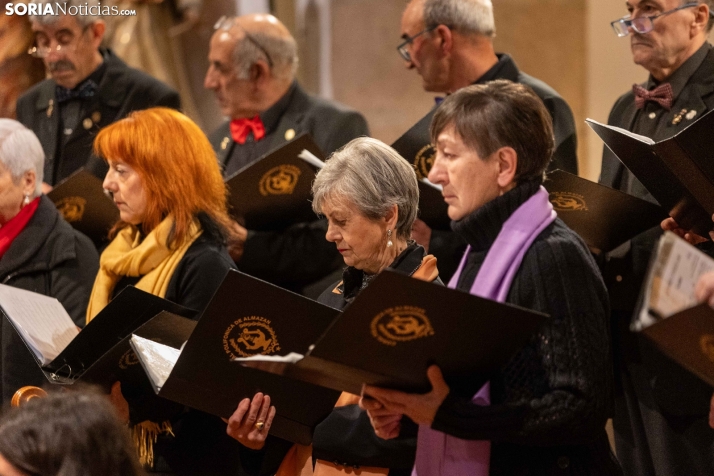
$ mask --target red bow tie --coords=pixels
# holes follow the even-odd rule
[[[253,119],[244,118],[240,119],[235,119],[230,122],[230,129],[231,135],[234,141],[240,144],[245,144],[247,138],[250,131],[253,131],[253,137],[256,142],[262,139],[265,135],[265,129],[261,119],[257,114]]]
[[[668,83],[664,83],[649,91],[637,84],[633,84],[633,92],[635,95],[635,104],[638,109],[642,109],[647,101],[651,101],[659,103],[665,110],[670,110],[672,106],[674,97],[672,86]]]

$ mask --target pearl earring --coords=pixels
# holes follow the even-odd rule
[[[390,228],[388,231],[387,229],[387,236],[388,240],[387,243],[387,247],[392,247],[393,245],[393,243],[391,239],[392,231]]]
[[[27,195],[24,195],[23,206],[25,206],[29,205],[30,201],[30,199],[29,194],[25,194]]]

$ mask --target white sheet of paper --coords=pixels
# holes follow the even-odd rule
[[[649,145],[652,145],[656,143],[654,140],[646,136],[640,135],[632,132],[623,128],[618,127],[601,123],[595,120],[589,118],[585,120],[587,123],[591,123],[603,126],[616,131],[645,143]]]
[[[275,355],[256,355],[248,357],[240,357],[232,359],[235,362],[265,361],[269,362],[286,363],[296,363],[305,357],[301,354],[292,352],[288,354],[283,356]]]
[[[325,163],[309,151],[307,149],[303,149],[301,153],[297,155],[300,158],[310,164],[320,169],[324,167]]]
[[[136,335],[132,335],[131,339],[139,358],[142,362],[150,379],[156,388],[160,390],[163,386],[170,375],[181,353],[181,350],[140,337]]]
[[[44,366],[52,361],[76,336],[79,332],[73,321],[58,300],[47,296],[9,286],[0,284],[0,305],[17,330]]]

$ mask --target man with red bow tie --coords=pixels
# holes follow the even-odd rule
[[[657,227],[636,237],[603,258],[602,270],[611,298],[614,348],[620,387],[616,395],[614,425],[617,455],[627,476],[650,476],[670,474],[697,475],[714,474],[714,433],[707,425],[711,394],[710,388],[667,358],[638,335],[629,332],[629,325],[648,265],[650,254],[662,230]],[[673,136],[714,107],[714,51],[706,39],[714,21],[709,11],[714,7],[714,0],[627,0],[628,16],[611,22],[617,36],[629,37],[634,62],[650,72],[648,80],[620,97],[610,113],[608,123],[660,141]],[[600,183],[653,202],[654,198],[609,150],[605,147]]]
[[[369,133],[365,119],[357,112],[337,103],[311,96],[304,92],[295,79],[298,62],[296,42],[284,25],[272,15],[255,14],[218,20],[209,48],[209,67],[203,85],[214,92],[222,113],[230,119],[211,135],[211,141],[227,177],[302,133],[309,133],[324,153],[329,154],[351,140]],[[238,263],[242,271],[299,293],[306,286],[319,280],[339,268],[342,261],[334,246],[325,240],[326,226],[322,220],[292,226],[280,232],[259,232],[247,230],[243,253]]]

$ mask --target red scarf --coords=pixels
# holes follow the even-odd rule
[[[3,226],[0,229],[0,259],[2,258],[13,242],[16,237],[22,232],[27,224],[34,214],[38,207],[40,200],[39,196],[30,203],[25,206],[11,219]]]

